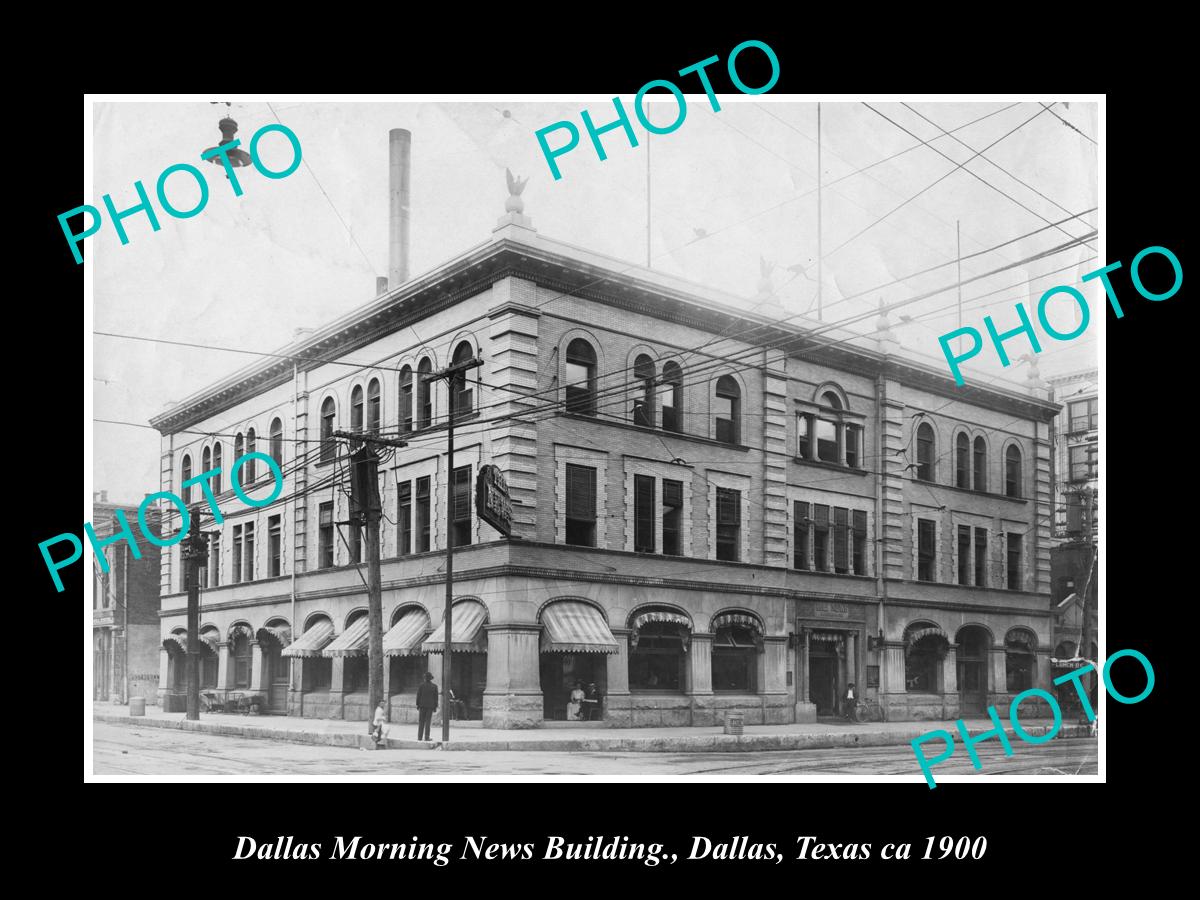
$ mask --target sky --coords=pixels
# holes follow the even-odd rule
[[[105,193],[119,211],[138,203],[133,182],[140,180],[152,198],[159,173],[175,163],[192,162],[205,173],[210,196],[203,210],[189,219],[170,218],[154,198],[160,231],[140,212],[123,220],[130,243],[122,245],[110,220],[84,245],[93,280],[94,330],[128,337],[93,336],[93,418],[134,424],[94,423],[93,489],[135,503],[158,488],[159,433],[147,426],[151,416],[256,359],[243,351],[274,352],[291,341],[297,328],[316,327],[375,298],[375,277],[387,274],[388,130],[399,127],[413,132],[410,275],[415,277],[489,238],[508,196],[504,168],[530,180],[521,197],[538,233],[640,265],[646,264],[648,153],[651,267],[743,297],[745,309],[780,317],[813,315],[820,231],[824,322],[865,317],[851,328],[871,332],[877,302],[895,303],[939,290],[890,314],[901,353],[944,367],[937,337],[957,327],[955,259],[961,236],[963,323],[979,328],[990,313],[1000,331],[1018,325],[1014,305],[1023,300],[1032,317],[1041,293],[1056,285],[1073,285],[1087,298],[1093,314],[1089,329],[1072,341],[1043,340],[1037,360],[1042,377],[1095,368],[1104,291],[1096,281],[1082,285],[1080,276],[1104,265],[1096,239],[1057,249],[1096,230],[1098,109],[1095,103],[979,102],[821,102],[820,109],[821,190],[817,192],[817,104],[768,95],[720,97],[720,112],[702,95],[689,96],[684,122],[671,134],[649,136],[632,117],[640,146],[631,147],[620,128],[602,136],[608,159],[598,160],[580,120],[585,108],[598,126],[616,118],[611,98],[593,96],[557,102],[495,100],[430,102],[233,102],[243,148],[262,126],[281,121],[297,135],[304,155],[302,165],[287,178],[268,179],[250,167],[236,170],[244,193],[236,197],[221,168],[199,161],[200,151],[218,144],[225,106],[201,102],[97,102],[93,111],[92,205],[102,208]],[[990,350],[963,365],[967,380],[1024,382],[1028,364],[1015,361],[1030,350],[1023,339],[1009,343],[1014,364],[1005,371]],[[555,181],[536,141],[535,131],[567,119],[581,130],[580,146],[557,159],[563,177]],[[292,160],[287,139],[273,132],[258,147],[265,166],[282,171]],[[180,210],[196,205],[200,188],[184,173],[167,180],[167,197]],[[1049,308],[1051,325],[1069,333],[1079,319],[1071,303],[1058,298]],[[647,105],[650,121],[667,125],[679,112],[670,98]],[[757,297],[763,260],[772,265],[773,300]],[[230,350],[185,349],[153,340],[191,341]]]

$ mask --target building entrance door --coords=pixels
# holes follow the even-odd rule
[[[958,637],[957,672],[960,696],[960,714],[983,714],[986,708],[986,698],[988,689],[987,668],[987,659],[989,638],[979,627],[967,626],[960,630]]]
[[[540,663],[540,682],[543,695],[544,719],[562,721],[568,719],[567,712],[570,695],[577,683],[581,683],[587,697],[590,685],[595,685],[595,693],[603,696],[607,672],[607,657],[592,653],[542,653]],[[602,702],[582,704],[581,710],[588,718],[599,718],[603,715]]]
[[[826,716],[835,715],[838,689],[838,659],[834,653],[814,647],[810,651],[809,673],[810,677],[810,700],[815,704],[817,715]]]
[[[268,712],[274,714],[287,714],[287,698],[289,686],[289,660],[282,657],[280,645],[272,640],[265,652],[267,669],[268,701]]]

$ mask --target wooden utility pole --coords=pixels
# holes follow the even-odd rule
[[[188,641],[186,659],[186,719],[199,720],[199,661],[200,657],[199,620],[199,567],[207,562],[207,537],[201,530],[201,513],[198,505],[191,508],[189,533],[181,544],[181,556],[186,568],[188,588],[187,615],[187,631]]]
[[[445,379],[448,383],[448,406],[447,425],[448,441],[446,478],[447,490],[445,587],[444,638],[441,697],[442,721],[442,744],[449,743],[450,710],[447,701],[452,671],[452,649],[453,561],[454,533],[454,441],[455,397],[465,380],[466,372],[482,365],[482,360],[474,358],[453,365],[424,377],[426,384]]]

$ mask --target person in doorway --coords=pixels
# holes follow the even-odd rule
[[[856,687],[854,683],[849,683],[843,700],[843,712],[847,720],[851,722],[856,721],[855,713],[857,704],[856,691]]]
[[[582,705],[581,718],[587,720],[600,719],[600,694],[595,682],[590,682],[585,689],[585,696]]]
[[[585,699],[582,682],[577,681],[573,689],[570,693],[567,708],[567,720],[576,720],[580,718],[583,700]]]
[[[387,727],[385,702],[381,699],[375,710],[374,718],[372,722],[371,733],[372,738],[375,743],[375,749],[379,749],[383,746],[386,739]]]
[[[429,741],[432,716],[438,705],[438,688],[434,681],[433,672],[427,672],[424,677],[426,681],[418,687],[416,694],[416,705],[419,713],[418,736],[418,741]]]

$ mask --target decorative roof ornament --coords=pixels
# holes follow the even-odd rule
[[[506,212],[520,214],[524,214],[524,203],[521,195],[528,181],[528,177],[523,179],[513,176],[510,169],[506,168],[506,177],[509,194],[505,204]]]
[[[505,239],[529,242],[535,240],[533,235],[536,231],[532,223],[532,219],[524,215],[524,202],[521,196],[530,178],[519,178],[514,176],[509,168],[505,168],[506,180],[509,195],[505,203],[505,214],[497,220],[497,225],[493,230],[494,240]]]
[[[1025,387],[1032,394],[1044,399],[1048,397],[1049,385],[1041,376],[1039,368],[1039,360],[1036,354],[1027,353],[1022,355],[1018,361],[1029,363],[1029,370],[1026,377]]]

